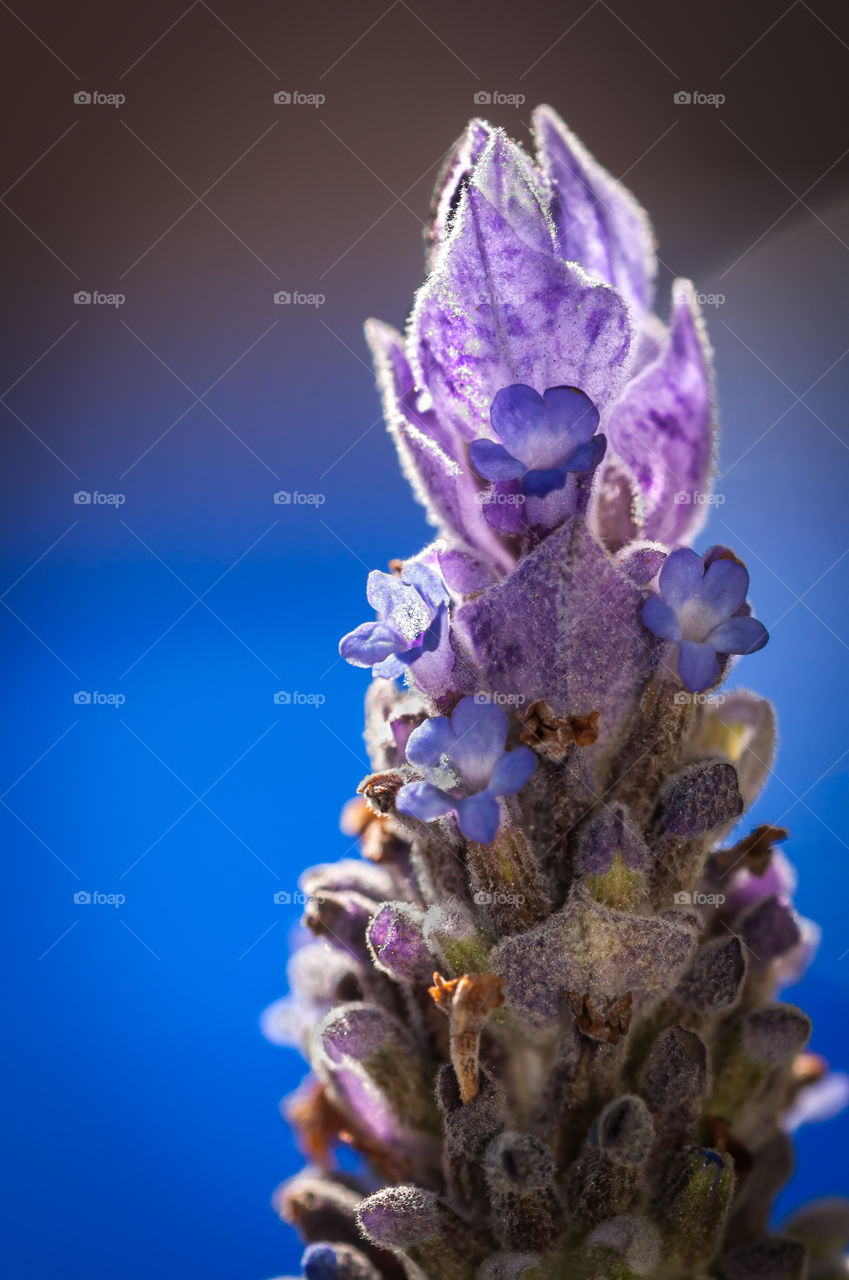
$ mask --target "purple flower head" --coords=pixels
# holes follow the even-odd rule
[[[494,481],[520,480],[522,493],[540,497],[564,486],[568,472],[582,473],[593,471],[603,457],[606,445],[605,437],[595,435],[600,415],[591,400],[578,388],[566,386],[551,387],[541,396],[529,386],[519,383],[501,389],[494,398],[490,410],[490,421],[501,443],[484,438],[470,443],[469,454],[473,467],[482,477]]]
[[[767,643],[768,634],[763,624],[750,616],[746,602],[749,580],[745,566],[735,559],[702,557],[691,549],[681,548],[668,555],[659,577],[660,594],[650,597],[642,609],[642,621],[656,636],[679,644],[678,671],[685,686],[693,692],[703,691],[715,683],[720,673],[718,655],[754,653]]]
[[[399,676],[424,653],[435,651],[439,645],[449,599],[448,592],[437,574],[419,562],[407,562],[399,576],[372,570],[368,577],[367,598],[378,614],[378,620],[362,624],[343,638],[339,646],[340,655],[354,665],[372,667],[374,675],[389,678]]]
[[[407,758],[409,762],[434,773],[438,781],[445,781],[447,790],[431,781],[408,783],[398,791],[397,808],[401,812],[428,822],[452,810],[456,811],[461,832],[469,839],[487,844],[494,840],[500,821],[498,797],[515,794],[527,783],[537,765],[534,754],[526,745],[505,752],[508,722],[505,712],[482,694],[462,698],[450,718],[441,716],[428,719],[411,734],[407,746]]]

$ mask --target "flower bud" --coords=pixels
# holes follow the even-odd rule
[[[523,1251],[545,1251],[563,1231],[563,1212],[554,1185],[556,1166],[550,1150],[534,1136],[506,1130],[492,1142],[486,1152],[485,1168],[492,1209],[492,1228],[496,1237],[505,1248]]]
[[[357,1208],[357,1219],[364,1234],[377,1246],[389,1249],[407,1258],[427,1275],[439,1276],[441,1280],[472,1280],[482,1256],[482,1251],[473,1233],[434,1193],[415,1186],[401,1185],[386,1188],[368,1197]]]

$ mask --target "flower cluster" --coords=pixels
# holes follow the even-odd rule
[[[290,965],[292,994],[266,1013],[267,1034],[306,1052],[312,1073],[287,1110],[312,1166],[279,1189],[278,1210],[306,1239],[305,1280],[628,1280],[636,1276],[778,1280],[837,1279],[849,1231],[849,1207],[832,1201],[810,1207],[773,1232],[770,1207],[791,1166],[790,1129],[844,1102],[848,1083],[807,1050],[810,1021],[777,993],[805,968],[817,935],[792,907],[793,877],[777,826],[732,832],[763,786],[775,749],[775,722],[769,703],[746,690],[698,698],[726,678],[734,657],[759,651],[768,635],[747,604],[748,572],[728,548],[694,551],[711,486],[716,430],[711,357],[692,284],[676,280],[666,322],[653,314],[654,248],[650,223],[632,196],[598,166],[548,107],[535,112],[536,159],[482,120],[474,120],[454,148],[438,185],[428,237],[428,277],[416,297],[405,338],[375,320],[366,325],[389,427],[406,474],[438,534],[421,554],[368,577],[367,598],[377,615],[341,640],[341,656],[372,671],[365,728],[372,769],[343,818],[365,855],[305,873],[306,934]]]

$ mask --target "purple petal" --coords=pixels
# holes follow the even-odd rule
[[[404,564],[401,575],[402,582],[413,586],[434,612],[449,601],[449,596],[444,584],[436,572],[420,560],[411,560]]]
[[[493,428],[504,444],[516,454],[522,450],[528,439],[545,416],[545,407],[543,399],[533,388],[521,383],[514,383],[500,389],[493,399],[490,409],[490,421]]]
[[[529,496],[543,498],[553,491],[562,489],[566,483],[567,477],[566,471],[560,468],[545,470],[531,470],[526,473],[522,482],[522,489]]]
[[[382,661],[374,665],[372,669],[373,676],[386,679],[394,679],[402,677],[408,669],[407,665],[398,655],[393,653]]]
[[[404,642],[394,628],[382,622],[368,622],[361,625],[341,639],[339,646],[340,655],[353,665],[364,666],[372,666],[386,658],[402,647]]]
[[[688,548],[681,548],[671,553],[665,561],[659,577],[659,588],[664,599],[676,612],[695,595],[701,585],[704,575],[703,559],[694,551]]]
[[[453,147],[437,180],[434,192],[430,224],[427,231],[428,253],[427,267],[431,268],[451,229],[460,195],[469,178],[474,165],[484,148],[492,132],[491,126],[481,119],[472,119]]]
[[[396,805],[398,811],[426,822],[430,822],[448,812],[455,807],[456,801],[444,791],[426,782],[414,782],[403,785],[397,794]]]
[[[460,594],[474,594],[491,585],[494,579],[491,569],[477,557],[458,549],[450,548],[438,552],[439,563],[444,580],[450,588]]]
[[[465,445],[446,419],[440,420],[432,409],[419,409],[421,398],[414,385],[413,375],[405,354],[401,337],[391,327],[373,320],[366,323],[366,334],[376,368],[387,426],[397,449],[402,467],[416,497],[423,505],[431,522],[457,536],[481,554],[487,562],[504,572],[512,566],[512,559],[499,542],[483,517],[478,500],[478,486],[471,469],[457,461],[464,455]]]
[[[656,268],[653,231],[647,215],[631,193],[600,166],[550,107],[540,106],[532,115],[540,164],[551,186],[551,207],[558,235],[558,250],[565,259],[580,262],[584,267],[618,287],[638,312],[648,310],[652,301]]]
[[[735,617],[716,628],[709,636],[709,643],[714,646],[717,652],[728,654],[751,654],[764,647],[769,637],[766,628],[756,619],[749,617]]]
[[[505,754],[498,763],[490,781],[488,789],[495,796],[513,795],[522,789],[536,770],[536,755],[529,747],[522,745]]]
[[[690,642],[685,641],[680,643],[680,653],[678,661],[678,672],[685,686],[692,692],[701,692],[710,687],[719,677],[719,668],[714,648],[711,644]]]
[[[543,399],[548,416],[553,422],[558,433],[568,438],[573,446],[585,443],[595,434],[599,424],[599,414],[597,408],[585,393],[577,387],[565,386],[555,386],[544,391]]]
[[[556,259],[543,194],[523,154],[498,131],[490,139],[461,198],[451,235],[429,280],[419,292],[410,327],[410,354],[420,384],[431,390],[438,412],[472,440],[480,435],[496,393],[516,383],[542,388],[566,384],[581,387],[601,412],[619,392],[625,376],[631,336],[627,307],[614,291],[591,282],[578,268]]]
[[[526,472],[525,464],[512,456],[504,446],[486,438],[482,438],[471,442],[469,449],[469,456],[471,464],[480,476],[495,481],[519,478]]]
[[[714,612],[718,622],[731,617],[744,604],[749,584],[749,576],[745,567],[735,560],[725,558],[716,560],[708,566],[697,594],[702,604]]]
[[[448,755],[468,786],[475,788],[487,786],[503,753],[508,726],[506,714],[501,708],[481,695],[463,698],[452,713],[451,726],[455,740]]]
[[[370,604],[404,639],[405,643],[397,648],[409,648],[429,626],[432,619],[432,610],[415,587],[404,582],[394,574],[373,571],[368,574],[367,595]]]
[[[711,354],[692,284],[679,280],[673,287],[673,304],[668,336],[657,358],[634,377],[605,425],[613,454],[636,476],[643,498],[645,513],[642,536],[672,544],[689,541],[702,526],[708,512],[714,451],[715,419]]]
[[[670,641],[679,641],[681,637],[681,632],[676,613],[670,605],[659,595],[654,595],[649,598],[643,606],[642,617],[643,622],[653,634]]]
[[[488,791],[482,791],[474,795],[462,799],[456,804],[460,829],[466,838],[484,844],[490,844],[496,836],[500,822],[500,810],[496,798]]]
[[[607,441],[605,435],[597,435],[577,447],[569,456],[564,465],[567,471],[583,474],[595,469],[601,461],[606,451]]]
[[[411,733],[407,743],[406,755],[410,763],[427,767],[434,767],[439,761],[441,756],[450,750],[456,740],[447,716],[438,716],[427,719]]]

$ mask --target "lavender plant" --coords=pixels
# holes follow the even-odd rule
[[[772,1233],[770,1204],[791,1170],[793,1118],[833,1104],[841,1085],[809,1051],[810,1020],[776,994],[804,969],[817,934],[792,908],[793,870],[778,847],[788,832],[765,824],[728,841],[767,777],[776,741],[772,706],[748,690],[716,695],[736,656],[759,651],[768,635],[747,604],[748,571],[730,548],[694,549],[711,489],[716,430],[711,355],[692,284],[676,280],[666,325],[652,311],[655,260],[651,224],[633,197],[596,164],[550,108],[535,112],[535,162],[500,130],[474,119],[454,148],[435,193],[427,245],[428,277],[416,297],[405,338],[376,320],[367,325],[388,425],[406,474],[439,534],[424,552],[368,576],[367,598],[376,615],[341,640],[342,656],[372,670],[365,736],[373,768],[344,814],[365,855],[305,872],[307,942],[291,959],[292,997],[269,1011],[270,1034],[296,1040],[310,1060],[311,1076],[287,1108],[313,1165],[279,1190],[279,1211],[309,1242],[302,1265],[307,1280],[617,1280],[706,1276],[732,1280],[830,1280],[843,1275],[849,1204],[822,1201]],[[334,1157],[343,1145],[357,1153],[356,1172],[344,1172]]]

